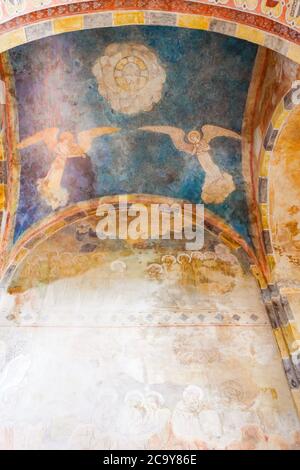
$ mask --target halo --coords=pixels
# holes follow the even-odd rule
[[[201,140],[201,136],[200,132],[196,130],[191,130],[187,135],[188,141],[194,144],[198,144]]]

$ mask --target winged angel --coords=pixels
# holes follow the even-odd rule
[[[78,133],[77,140],[71,132],[60,132],[59,128],[47,128],[21,141],[18,145],[18,149],[23,149],[32,145],[44,142],[48,148],[50,152],[54,155],[54,159],[46,176],[38,180],[37,187],[40,195],[53,210],[66,205],[68,201],[69,195],[68,191],[62,187],[61,183],[66,163],[68,158],[85,157],[90,149],[95,138],[118,131],[118,128],[110,127],[99,127]]]
[[[209,125],[205,125],[201,128],[201,132],[193,130],[187,134],[180,128],[168,126],[146,126],[139,129],[141,130],[166,134],[170,137],[175,147],[180,151],[196,156],[205,173],[205,179],[201,195],[203,202],[208,204],[211,203],[218,204],[223,202],[227,196],[233,192],[235,188],[235,184],[231,175],[221,170],[214,162],[210,154],[211,149],[210,142],[217,137],[226,137],[241,140],[240,135],[236,132],[217,126]]]

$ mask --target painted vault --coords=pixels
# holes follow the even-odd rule
[[[20,191],[15,230],[15,240],[34,223],[54,211],[78,202],[105,195],[139,193],[168,196],[195,202],[203,202],[250,241],[247,208],[241,160],[241,129],[244,109],[256,51],[255,46],[232,39],[184,29],[179,31],[172,28],[144,28],[128,27],[123,29],[92,30],[47,39],[21,47],[10,53],[19,119]],[[207,147],[195,154],[191,131],[199,132],[199,137],[206,141]],[[86,140],[81,151],[74,148],[81,139]],[[56,162],[63,161],[63,168],[55,170]],[[71,158],[63,158],[63,145]]]
[[[108,4],[91,12],[91,2],[75,2],[60,11],[56,1],[42,2],[36,14],[31,1],[4,1],[0,31],[0,186],[1,231],[0,270],[0,448],[23,449],[299,449],[300,370],[299,297],[299,152],[300,40],[297,8],[280,3],[224,1],[221,6],[200,2],[144,3],[143,11],[133,2],[123,2],[119,9]],[[205,213],[204,248],[189,252],[181,240],[99,240],[96,233],[98,203],[115,204],[121,194],[131,203],[203,203]]]

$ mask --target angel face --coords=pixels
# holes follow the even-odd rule
[[[152,391],[147,394],[147,403],[152,410],[154,410],[158,409],[162,407],[164,403],[164,399],[162,395],[160,393],[153,391]]]
[[[162,257],[162,261],[163,265],[167,267],[167,268],[171,268],[176,262],[176,260],[175,256],[171,255],[165,255]]]
[[[203,407],[204,405],[204,394],[203,390],[199,387],[195,385],[189,385],[183,392],[183,401],[186,408],[189,412],[195,413],[199,413]]]
[[[177,258],[178,263],[184,265],[184,266],[188,265],[191,261],[191,257],[186,253],[182,253],[178,255]]]
[[[62,153],[65,157],[68,156],[82,156],[83,152],[82,148],[79,146],[71,132],[65,132],[61,133],[58,139],[59,143],[60,153],[62,152]]]
[[[68,132],[64,132],[60,134],[59,138],[59,142],[67,144],[74,144],[74,137],[72,133]]]
[[[157,263],[153,263],[147,267],[147,273],[151,279],[158,279],[162,276],[163,272],[163,269],[161,265]]]
[[[199,131],[193,130],[189,132],[187,136],[189,142],[196,144],[200,143],[202,136]]]

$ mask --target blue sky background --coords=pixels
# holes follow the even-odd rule
[[[196,158],[178,151],[173,145],[168,136],[137,131],[138,127],[149,125],[172,125],[188,131],[206,124],[213,124],[240,132],[249,83],[257,48],[253,44],[213,33],[178,28],[129,26],[125,27],[82,31],[51,37],[16,48],[9,53],[15,74],[16,92],[18,103],[20,140],[48,127],[56,127],[76,133],[89,128],[109,125],[123,128],[120,133],[95,140],[87,158],[68,159],[62,183],[70,193],[69,204],[103,195],[125,193],[148,193],[186,199],[192,202],[201,202],[201,189],[205,176]],[[114,42],[136,42],[153,48],[167,71],[161,100],[152,111],[129,116],[113,111],[107,101],[99,95],[97,82],[92,72],[92,68],[97,58],[104,54],[105,47]],[[36,188],[36,181],[47,174],[53,157],[42,143],[21,151],[22,160],[20,203],[18,208],[15,235],[15,240],[33,223],[52,212],[51,208],[40,198]],[[206,206],[211,210],[221,216],[249,241],[247,209],[241,166],[241,152],[240,143],[231,139],[220,138],[213,140],[213,158],[220,167],[232,174],[237,188],[222,204]]]

